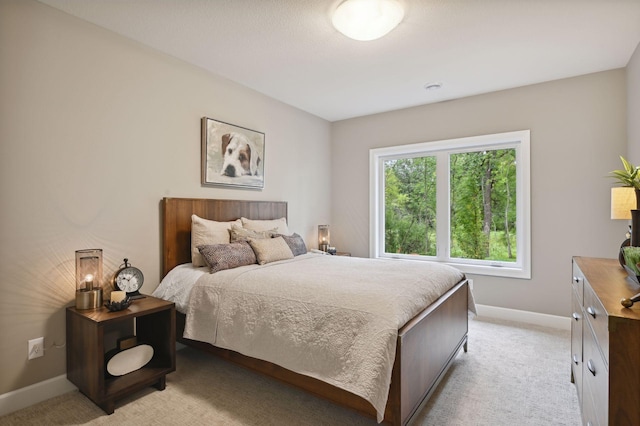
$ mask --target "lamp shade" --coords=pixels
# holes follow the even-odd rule
[[[326,252],[327,251],[329,246],[330,246],[330,236],[329,225],[319,225],[318,228],[318,245],[319,249]]]
[[[635,191],[633,187],[615,187],[611,189],[611,219],[622,219],[631,220],[631,210],[632,210],[637,208]]]
[[[101,307],[102,301],[102,289],[101,287],[103,275],[103,258],[101,249],[89,249],[76,251],[76,309],[93,309]]]
[[[361,41],[367,41],[376,39],[381,37],[393,30],[402,20],[404,16],[404,11],[398,0],[347,0],[338,6],[333,15],[332,22],[335,28],[347,37]]]

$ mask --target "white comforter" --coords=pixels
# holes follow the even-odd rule
[[[376,410],[379,423],[383,418],[395,355],[398,329],[463,278],[463,273],[453,268],[439,263],[390,260],[380,260],[308,254],[288,260],[260,266],[254,265],[202,275],[191,290],[184,337],[205,342],[277,364],[292,371],[314,377],[360,396],[371,403]]]

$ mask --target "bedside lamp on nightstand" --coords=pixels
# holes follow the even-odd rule
[[[93,309],[102,307],[102,272],[103,262],[101,249],[89,249],[76,251],[76,309]]]
[[[327,252],[330,245],[330,236],[329,225],[318,225],[318,247],[320,251]]]

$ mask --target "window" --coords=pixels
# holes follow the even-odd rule
[[[529,130],[376,149],[370,150],[371,221],[371,257],[399,258],[438,261],[450,264],[468,273],[523,278],[531,278],[530,243],[530,197],[529,144]]]

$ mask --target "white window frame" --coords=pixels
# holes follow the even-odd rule
[[[531,279],[531,231],[530,208],[530,130],[518,131],[389,147],[370,149],[370,258],[391,258],[436,261],[445,263],[471,274]],[[477,151],[484,148],[493,150],[514,148],[516,153],[516,230],[517,262],[512,262],[450,258],[450,245],[449,154]],[[429,155],[437,157],[436,183],[437,223],[436,227],[437,241],[437,256],[429,256],[385,253],[384,229],[385,193],[384,162],[389,159]]]

